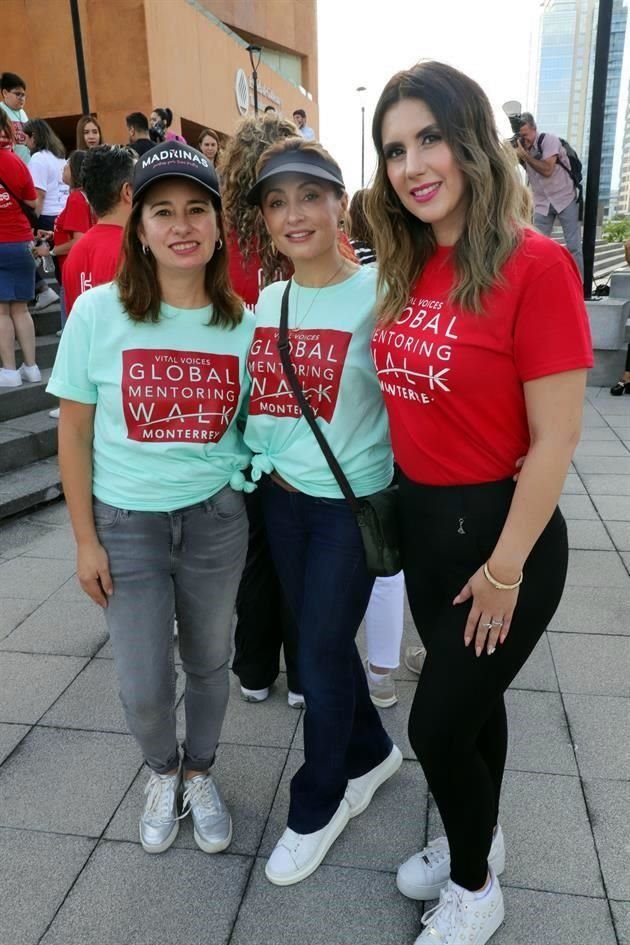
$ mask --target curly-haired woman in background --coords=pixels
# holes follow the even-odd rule
[[[273,565],[264,530],[259,490],[246,496],[250,530],[247,560],[237,599],[238,620],[235,633],[235,654],[232,669],[241,682],[241,694],[246,701],[259,702],[267,698],[271,686],[278,676],[280,665],[280,650],[284,645],[289,705],[300,709],[303,705],[295,654],[296,629]],[[247,195],[255,183],[257,162],[264,151],[278,140],[295,136],[298,132],[293,122],[271,112],[259,118],[244,118],[222,154],[218,169],[222,182],[223,205],[228,239],[230,276],[235,290],[250,308],[254,306],[263,287],[281,275],[285,277],[293,270],[288,260],[275,252],[258,208],[247,202]]]

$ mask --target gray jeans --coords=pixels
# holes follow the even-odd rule
[[[534,227],[544,235],[550,236],[556,219],[560,222],[564,235],[567,249],[571,252],[583,277],[584,267],[578,203],[576,199],[558,214],[552,206],[548,214],[535,213],[534,220]]]
[[[114,589],[105,612],[112,645],[121,698],[129,730],[138,741],[148,767],[161,774],[178,767],[175,708],[176,696],[173,625],[176,616],[179,630],[179,648],[186,679],[185,692],[186,734],[183,765],[189,770],[205,770],[212,764],[225,714],[229,693],[228,662],[231,651],[231,628],[236,595],[246,556],[248,527],[243,495],[226,486],[211,498],[196,505],[169,512],[139,512],[116,508],[94,499],[94,517],[99,540],[107,551]]]

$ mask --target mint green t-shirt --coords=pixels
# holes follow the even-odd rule
[[[24,109],[15,110],[10,108],[4,101],[0,101],[0,106],[6,113],[9,117],[12,123],[15,137],[14,152],[22,159],[24,163],[28,164],[30,160],[30,152],[25,142],[25,136],[22,129],[29,119]]]
[[[235,487],[242,476],[236,472],[248,466],[251,455],[235,422],[250,387],[245,365],[254,327],[253,315],[245,312],[242,322],[233,329],[207,325],[213,309],[177,309],[163,303],[159,323],[133,322],[122,307],[114,282],[86,291],[76,302],[64,330],[47,391],[61,398],[95,405],[93,452],[93,494],[102,501],[121,508],[142,511],[170,511],[204,501],[233,480]]]
[[[289,300],[289,330],[292,362],[318,423],[357,496],[366,496],[388,486],[394,473],[387,418],[370,350],[376,315],[376,269],[364,266],[344,282],[318,290],[292,284]],[[305,494],[326,498],[342,498],[341,492],[286,380],[277,347],[282,297],[287,282],[277,282],[262,290],[256,309],[256,328],[247,361],[251,385],[245,441],[255,454],[252,461],[254,481],[275,469],[286,482]]]

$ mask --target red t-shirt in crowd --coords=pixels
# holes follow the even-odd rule
[[[55,246],[60,246],[65,244],[73,238],[75,232],[85,234],[94,225],[94,216],[86,197],[81,190],[72,190],[64,208],[55,220],[54,231],[54,240]],[[56,257],[61,273],[68,254],[61,254]]]
[[[247,261],[244,260],[238,245],[237,233],[233,231],[228,234],[228,262],[230,279],[235,292],[242,298],[246,306],[253,308],[263,287],[262,263],[257,252],[252,252]]]
[[[592,367],[593,361],[589,327],[579,273],[570,254],[560,245],[529,229],[503,269],[504,285],[492,289],[484,299],[484,314],[475,315],[450,304],[448,298],[455,279],[451,248],[439,247],[416,282],[407,306],[394,324],[376,329],[372,342],[372,352],[388,412],[395,460],[409,479],[428,485],[460,485],[496,481],[513,476],[516,459],[528,453],[529,435],[523,384],[556,373]]]
[[[33,236],[32,228],[17,202],[0,182],[0,243],[7,243],[26,242],[32,240]],[[37,196],[31,176],[27,166],[10,148],[0,146],[0,180],[4,181],[15,195],[23,200],[35,200]]]
[[[66,310],[69,316],[76,300],[81,294],[89,289],[113,280],[115,275],[121,251],[124,231],[123,226],[101,223],[97,223],[72,247],[65,260],[62,276],[62,283],[65,295]]]

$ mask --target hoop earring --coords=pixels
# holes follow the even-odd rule
[[[223,242],[221,238],[220,238],[216,241],[215,248],[218,252],[219,251],[223,248]]]
[[[150,253],[150,249],[148,245],[146,244],[142,244],[142,251],[145,256],[148,256]]]

